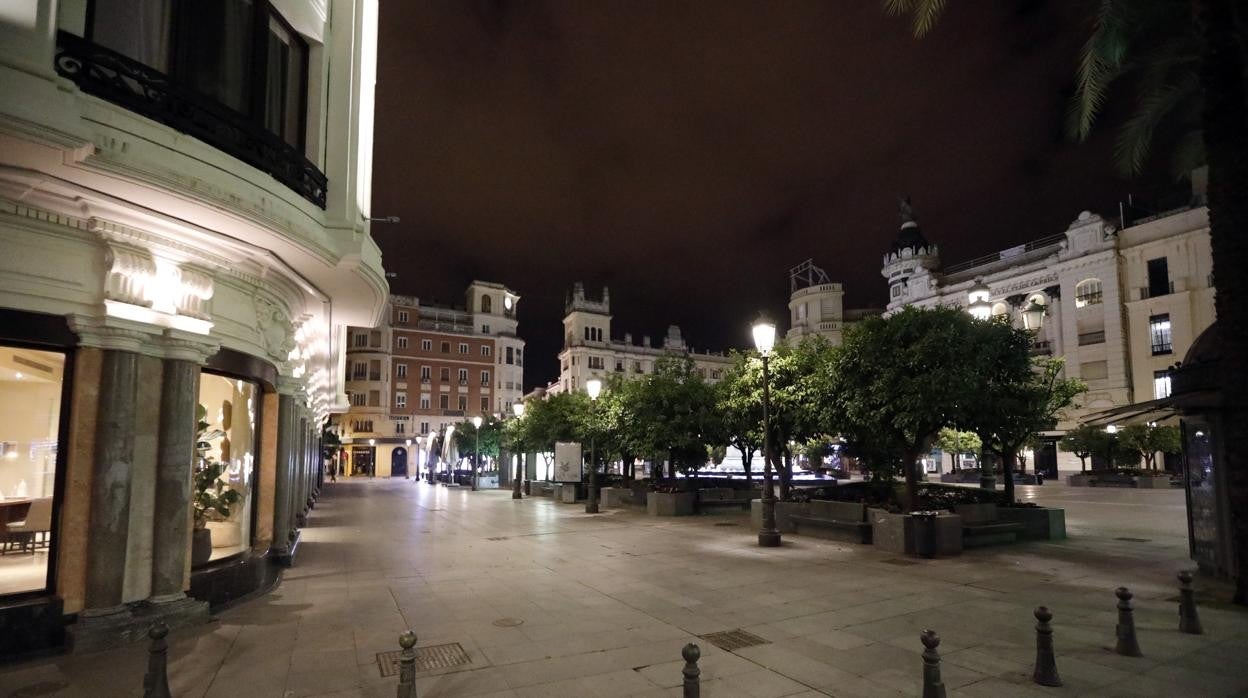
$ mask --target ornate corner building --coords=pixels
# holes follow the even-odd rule
[[[330,413],[345,410],[346,327],[377,325],[388,294],[380,254],[368,231],[377,0],[268,0],[194,3],[169,0],[25,0],[0,11],[0,409],[0,598],[0,658],[63,647],[67,628],[78,651],[135,639],[158,617],[172,624],[202,621],[210,607],[272,585],[277,565],[292,563],[300,525],[319,488],[321,426]]]

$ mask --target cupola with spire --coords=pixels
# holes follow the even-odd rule
[[[940,263],[937,246],[928,242],[924,237],[918,222],[918,217],[910,198],[900,197],[899,204],[900,227],[888,253],[884,256],[882,274],[889,282],[890,287],[889,308],[905,303],[912,277],[917,275],[928,276],[939,267]]]

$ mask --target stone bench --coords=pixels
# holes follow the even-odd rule
[[[859,503],[824,501],[810,501],[808,505],[807,513],[789,517],[799,535],[803,535],[863,544],[871,544],[873,539],[873,525],[866,520],[866,505]]]
[[[983,503],[955,505],[955,513],[962,517],[963,529],[963,547],[978,547],[1015,542],[1025,529],[1022,523],[1000,520],[996,504]]]
[[[704,488],[697,491],[698,508],[726,506],[740,508],[749,508],[751,499],[748,491],[740,491],[729,488]],[[740,494],[748,495],[741,498]]]

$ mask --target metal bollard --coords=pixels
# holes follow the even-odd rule
[[[700,670],[697,665],[700,655],[700,650],[697,644],[689,643],[682,650],[682,655],[686,663],[682,670],[683,678],[683,698],[700,698]]]
[[[922,656],[923,662],[923,698],[946,698],[946,690],[941,679],[940,660],[937,650],[940,640],[938,634],[931,630],[925,630],[921,635],[921,641],[925,648]]]
[[[1047,607],[1042,606],[1035,609],[1034,614],[1037,620],[1036,659],[1033,675],[1033,682],[1044,686],[1061,687],[1062,683],[1056,668],[1052,631],[1050,623],[1053,616]]]
[[[1134,595],[1125,587],[1119,587],[1115,593],[1119,600],[1117,605],[1118,611],[1118,622],[1116,626],[1116,641],[1115,652],[1121,655],[1135,657],[1143,656],[1139,647],[1134,624],[1131,600]]]
[[[1191,634],[1203,634],[1203,629],[1198,614],[1192,586],[1193,576],[1189,571],[1182,571],[1177,575],[1180,582],[1180,601],[1179,614],[1180,618],[1179,627],[1180,632]]]
[[[167,674],[167,643],[166,638],[169,631],[167,625],[162,622],[157,622],[150,627],[148,633],[150,640],[148,670],[144,677],[143,685],[144,689],[143,698],[171,698]]]
[[[417,636],[413,631],[409,630],[399,636],[399,643],[402,648],[399,663],[399,682],[397,692],[397,698],[417,698],[415,673],[416,674],[415,664],[416,656],[415,646],[417,642]]]

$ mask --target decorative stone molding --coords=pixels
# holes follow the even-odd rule
[[[253,299],[258,331],[264,348],[277,363],[284,364],[289,360],[290,353],[296,346],[292,324],[285,310],[278,305],[256,294]]]
[[[108,267],[108,271],[105,281],[104,295],[106,299],[143,307],[151,307],[153,303],[148,294],[149,281],[157,276],[157,268],[154,258],[145,250],[115,244],[106,244],[105,260]]]
[[[163,349],[163,355],[166,359],[187,361],[197,364],[204,364],[209,357],[217,353],[220,348],[219,342],[211,341],[205,341],[202,336],[169,328],[165,330],[159,344]]]
[[[80,346],[111,350],[127,351],[160,357],[164,354],[160,344],[159,332],[163,329],[115,317],[100,317],[71,314],[67,318],[71,331],[78,335]]]
[[[180,267],[180,297],[177,302],[177,309],[179,314],[206,320],[212,320],[210,302],[214,294],[214,282],[212,277],[209,273],[190,267]]]

